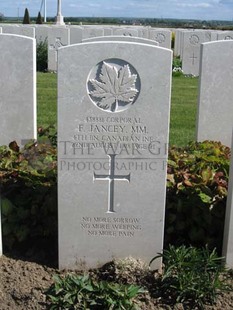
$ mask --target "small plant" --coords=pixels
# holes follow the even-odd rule
[[[175,57],[173,58],[172,71],[172,75],[175,76],[179,76],[183,75],[182,64],[182,60],[181,62],[180,57]]]
[[[182,148],[172,147],[169,149],[167,177],[166,211],[165,230],[165,248],[170,244],[178,246],[184,244],[187,246],[191,245],[195,247],[205,247],[206,244],[210,250],[216,248],[220,255],[222,246],[225,212],[229,173],[229,168],[230,148],[223,145],[219,142],[207,141],[202,142],[192,142],[186,147]]]
[[[134,285],[122,285],[115,283],[109,283],[105,281],[94,282],[88,275],[79,275],[69,274],[64,277],[56,276],[54,278],[55,283],[48,289],[46,293],[49,304],[49,310],[62,309],[78,309],[103,310],[108,309],[129,310],[138,309],[133,299],[139,294],[145,292],[144,289]]]
[[[47,39],[43,41],[42,41],[37,44],[37,71],[39,71],[43,72],[47,71],[48,67],[48,48]]]
[[[157,258],[163,258],[164,268],[161,280],[162,295],[171,299],[175,302],[180,302],[189,305],[193,310],[195,306],[202,310],[204,304],[208,303],[213,304],[220,292],[227,289],[227,287],[223,272],[226,271],[222,263],[223,258],[218,256],[214,249],[211,253],[207,248],[197,249],[199,248],[181,246],[177,248],[171,245],[157,256],[151,260],[150,264]]]

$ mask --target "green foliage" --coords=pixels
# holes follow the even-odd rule
[[[36,24],[42,24],[43,23],[42,20],[41,14],[39,10],[38,15],[36,20]]]
[[[171,39],[171,48],[174,49],[175,41],[175,32],[172,32]]]
[[[30,18],[28,9],[26,7],[23,20],[23,24],[30,24]]]
[[[47,40],[36,43],[38,44],[37,45],[37,71],[43,72],[47,71],[48,67],[48,47]]]
[[[172,73],[173,77],[176,76],[176,77],[179,76],[183,75],[182,66],[182,62],[179,56],[175,57],[173,59],[172,69]]]
[[[20,150],[15,142],[12,142],[9,147],[5,146],[0,147],[0,178],[2,202],[2,216],[3,242],[5,249],[10,249],[24,243],[33,243],[35,240],[40,242],[53,240],[55,244],[57,235],[57,180],[56,169],[57,165],[56,156],[56,149],[47,144],[30,143],[21,150]]]
[[[221,253],[225,213],[229,167],[230,149],[219,142],[213,142],[208,141],[201,143],[194,142],[183,148],[172,147],[169,151],[167,186],[165,233],[165,247],[169,244],[179,245],[183,244],[201,247],[208,245],[210,249],[217,248]]]
[[[189,305],[190,309],[196,308],[203,309],[203,305],[207,303],[213,304],[219,294],[224,290],[228,289],[226,278],[223,273],[225,270],[222,263],[222,258],[219,257],[214,249],[211,253],[207,248],[197,249],[197,248],[181,246],[177,248],[173,246],[170,246],[157,256],[152,259],[151,263],[158,258],[163,258],[164,268],[161,280],[161,285],[163,297],[166,298],[172,299],[174,303],[179,302]]]
[[[78,309],[109,310],[107,309],[129,310],[138,309],[134,303],[134,299],[138,294],[146,292],[141,288],[134,285],[122,285],[115,283],[111,283],[104,281],[95,282],[87,275],[81,276],[70,274],[63,278],[59,276],[55,276],[54,279],[55,283],[48,289],[46,293],[49,304],[49,310],[62,309]]]
[[[182,66],[182,62],[179,56],[177,56],[173,58],[173,62],[172,66],[173,70],[175,68],[181,68]]]

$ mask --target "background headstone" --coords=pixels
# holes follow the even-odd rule
[[[202,44],[201,53],[200,78],[199,85],[199,92],[196,135],[198,141],[210,140],[219,141],[228,146],[231,146],[231,138],[233,122],[233,106],[232,102],[233,94],[233,54],[230,52],[233,51],[233,41],[227,40],[223,41],[216,41]]]
[[[59,167],[58,171],[59,231],[59,267],[74,269],[96,267],[116,258],[123,258],[130,256],[148,261],[163,249],[163,239],[166,181],[166,167],[170,102],[172,54],[170,50],[151,45],[129,42],[96,42],[94,43],[84,43],[58,49],[58,139]],[[161,260],[156,260],[154,268],[161,268]]]
[[[86,39],[91,37],[95,37],[104,36],[104,30],[103,28],[95,27],[84,27],[82,37],[82,39]]]
[[[183,38],[182,43],[183,45],[181,57],[182,57],[182,69],[184,73],[184,74],[188,74],[196,76],[199,76],[200,53],[200,47],[202,43],[206,41],[206,37],[204,31],[185,31],[181,34],[183,34]]]
[[[233,267],[233,131],[232,133],[232,137],[231,156],[231,161],[229,175],[228,192],[225,219],[224,235],[223,244],[223,254],[222,254],[225,258],[227,267],[232,269]]]
[[[217,35],[217,40],[233,40],[233,31],[220,31],[222,32],[218,32]]]
[[[37,43],[37,44],[41,42],[46,42],[44,41],[48,40],[48,34],[49,28],[48,26],[38,25],[35,28],[35,36]]]
[[[21,35],[22,36],[26,36],[31,38],[35,38],[35,28],[28,26],[10,25],[6,25],[1,27],[3,28],[2,32],[4,33],[13,34]]]
[[[113,35],[120,36],[129,36],[138,37],[138,31],[137,29],[127,28],[117,28],[119,29],[115,28],[117,29],[113,29]]]
[[[155,28],[149,30],[149,39],[154,40],[159,43],[159,46],[162,47],[166,48],[171,49],[171,32],[170,30]]]
[[[83,28],[79,26],[71,26],[70,29],[70,44],[75,44],[80,43],[82,42],[82,38]]]
[[[36,43],[35,39],[15,35],[1,34],[0,37],[0,48],[1,52],[0,65],[0,91],[1,95],[0,106],[0,126],[1,130],[0,141],[0,145],[7,145],[14,140],[21,146],[28,142],[28,140],[37,139],[36,113]]]
[[[51,71],[57,71],[57,52],[60,47],[69,45],[70,43],[70,29],[62,27],[51,27],[53,28],[49,28],[48,35],[48,70]]]

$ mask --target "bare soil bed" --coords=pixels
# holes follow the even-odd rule
[[[32,262],[28,261],[24,258],[14,257],[16,258],[8,257],[3,255],[0,259],[0,310],[12,310],[16,309],[23,310],[28,310],[47,309],[46,297],[44,292],[53,282],[52,278],[54,274],[65,274],[66,270],[61,272],[54,268],[49,267],[45,264]],[[149,292],[139,301],[140,309],[146,310],[149,309],[160,310],[164,309],[171,310],[175,309],[178,310],[187,309],[183,304],[170,305],[168,304],[168,300],[164,300],[156,294],[153,294],[153,289],[156,290],[153,285],[152,281],[147,279],[141,284],[149,286],[147,288]],[[233,290],[220,295],[215,305],[211,306],[206,305],[203,309],[210,310],[227,310],[233,309]],[[102,278],[108,271],[103,269],[94,273]],[[156,278],[156,274],[150,274],[151,279]],[[233,278],[228,280],[233,284]],[[107,278],[111,277],[108,273]],[[132,275],[128,275],[130,276],[132,281]]]

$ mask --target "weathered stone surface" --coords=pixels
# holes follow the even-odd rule
[[[36,139],[37,135],[36,122],[36,44],[35,39],[7,34],[0,34],[0,48],[1,52],[0,65],[0,91],[1,95],[0,104],[0,126],[1,130],[0,141],[0,145],[7,145],[14,140],[21,146],[28,142],[31,139]]]
[[[58,145],[59,231],[59,268],[85,268],[96,267],[115,258],[123,258],[130,255],[148,261],[163,249],[163,238],[166,180],[166,169],[170,100],[172,51],[155,46],[129,42],[96,42],[94,43],[84,43],[59,49],[58,64]],[[161,260],[156,260],[154,268],[161,268]]]
[[[233,56],[229,51],[233,50],[233,41],[227,40],[223,41],[219,41],[206,43],[202,44],[200,74],[200,81],[197,120],[197,141],[209,140],[220,141],[227,146],[231,146],[231,138],[233,122],[233,106],[232,102],[233,94],[233,75],[232,71],[233,65]]]

